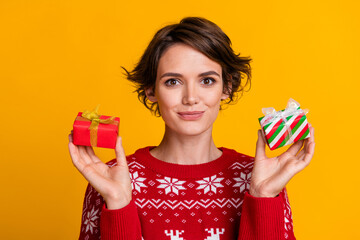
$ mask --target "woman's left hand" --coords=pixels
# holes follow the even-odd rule
[[[310,162],[313,156],[315,147],[314,136],[314,129],[309,123],[310,137],[304,140],[299,141],[293,144],[287,151],[276,157],[272,158],[267,158],[265,151],[266,143],[263,134],[261,130],[258,131],[258,140],[256,146],[256,152],[253,171],[252,172],[250,187],[250,195],[257,197],[273,197],[277,196],[291,179],[295,175],[306,167]]]

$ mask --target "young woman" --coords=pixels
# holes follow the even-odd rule
[[[265,142],[259,129],[255,158],[237,152],[223,147],[216,148],[212,136],[212,129],[220,108],[221,102],[228,103],[234,100],[236,93],[241,92],[244,85],[243,81],[250,81],[251,76],[249,58],[241,57],[233,52],[230,40],[217,25],[205,19],[189,17],[184,19],[178,24],[166,26],[157,32],[134,70],[128,73],[128,79],[137,83],[139,99],[152,111],[163,118],[165,125],[164,137],[159,145],[145,147],[126,157],[119,136],[115,150],[116,158],[105,165],[94,153],[91,147],[75,146],[70,133],[69,151],[74,165],[89,182],[84,201],[80,239],[132,239],[212,240],[257,239],[265,240],[295,239],[293,232],[291,212],[285,188],[290,179],[309,164],[314,152],[314,129],[310,126],[311,138],[295,143],[285,152],[278,157],[267,158],[265,154]]]

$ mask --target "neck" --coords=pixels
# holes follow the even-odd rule
[[[215,145],[212,136],[212,127],[205,132],[201,134],[192,136],[188,135],[182,135],[170,130],[166,125],[164,136],[159,146],[151,150],[150,153],[156,158],[166,162],[178,164],[190,165],[206,163],[216,159],[220,157],[222,153]]]

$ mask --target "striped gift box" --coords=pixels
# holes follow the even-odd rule
[[[268,145],[271,150],[279,148],[283,146],[288,145],[303,139],[310,137],[310,133],[306,116],[307,110],[301,109],[299,104],[294,100],[290,99],[286,108],[280,111],[277,111],[273,108],[263,108],[263,112],[265,116],[259,118],[259,121],[264,133]]]

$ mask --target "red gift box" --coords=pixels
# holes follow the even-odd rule
[[[110,116],[99,115],[99,119],[90,120],[86,118],[82,117],[82,112],[79,112],[74,122],[73,127],[73,143],[76,145],[91,146],[95,147],[110,148],[114,149],[116,145],[117,136],[118,136],[119,123],[120,119],[117,117],[113,118],[113,120],[110,120]],[[109,119],[108,123],[101,123],[99,120]],[[96,126],[90,130],[90,125],[95,121],[99,122],[92,125]]]

